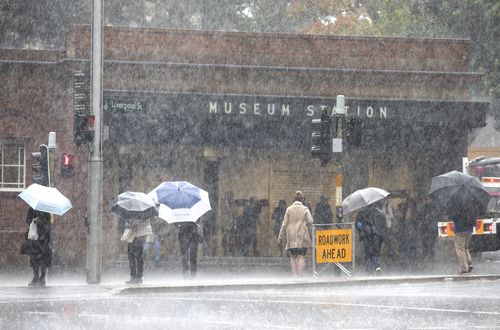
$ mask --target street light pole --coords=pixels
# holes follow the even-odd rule
[[[102,65],[103,35],[102,0],[92,0],[92,26],[91,30],[92,38],[92,53],[91,68],[92,72],[91,76],[92,82],[91,98],[92,110],[95,119],[94,123],[95,131],[94,137],[91,146],[91,153],[89,161],[89,173],[88,212],[87,250],[86,271],[86,279],[88,284],[98,284],[101,280],[102,223],[103,167],[101,148],[102,116]]]

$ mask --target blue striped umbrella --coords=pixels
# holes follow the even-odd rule
[[[211,209],[208,192],[186,181],[168,181],[159,185],[147,195],[160,204],[159,211],[159,217],[165,220],[169,223],[184,222],[196,222],[200,217]]]

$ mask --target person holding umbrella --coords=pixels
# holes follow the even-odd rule
[[[305,265],[304,257],[312,243],[312,239],[308,227],[313,225],[313,219],[310,210],[303,204],[304,198],[301,191],[296,191],[294,198],[294,203],[286,209],[283,222],[278,237],[278,243],[280,246],[286,237],[286,244],[285,249],[290,253],[291,261],[291,267],[293,275],[298,276],[302,275]]]
[[[194,222],[181,222],[177,223],[178,229],[178,239],[180,248],[181,258],[182,272],[184,277],[187,277],[188,271],[189,271],[192,278],[196,277],[197,269],[197,259],[198,245],[202,238],[202,234],[200,236],[199,225]]]
[[[355,222],[355,226],[363,243],[365,255],[365,268],[368,273],[376,272],[378,276],[381,274],[380,253],[382,244],[387,235],[387,221],[381,209],[385,198],[390,194],[386,191],[376,187],[369,187],[363,189],[357,190],[343,200],[342,205],[344,211],[344,215],[359,209],[361,209],[358,213]]]
[[[473,268],[472,261],[469,251],[469,243],[477,218],[484,215],[490,198],[489,193],[477,178],[457,171],[452,171],[432,178],[429,196],[440,205],[444,206],[446,214],[450,217],[454,224],[455,237],[454,238],[455,249],[459,265],[459,275],[471,272]]]
[[[160,204],[159,207],[158,216],[169,223],[175,223],[179,229],[178,238],[180,246],[182,270],[185,276],[189,268],[192,277],[196,276],[197,268],[197,255],[198,245],[203,236],[200,226],[196,223],[202,215],[211,210],[208,192],[186,181],[166,181],[159,185],[148,194],[153,200]]]
[[[363,242],[365,257],[365,266],[366,272],[370,274],[374,272],[379,276],[381,272],[380,253],[383,242],[387,235],[387,223],[384,215],[377,206],[375,203],[363,208],[359,211],[355,221],[355,226],[359,233],[361,242]]]
[[[121,240],[128,242],[127,252],[130,270],[130,280],[126,281],[126,284],[142,284],[143,271],[144,267],[144,246],[146,241],[146,237],[153,234],[150,223],[150,219],[157,216],[158,214],[155,202],[148,196],[141,192],[125,191],[112,200],[110,210],[117,215],[120,219],[125,221],[125,229],[123,234]]]
[[[476,221],[476,216],[479,212],[480,205],[464,207],[464,202],[462,196],[455,196],[449,200],[449,208],[451,209],[448,213],[449,218],[453,221],[455,234],[454,239],[454,245],[459,267],[458,275],[461,275],[472,272],[473,266],[472,259],[469,250],[469,244]]]
[[[130,280],[126,281],[126,284],[142,284],[143,271],[144,267],[144,246],[146,241],[146,237],[153,234],[149,219],[145,220],[137,219],[125,219],[125,231],[130,230],[130,237],[128,241],[127,253],[129,262],[130,272]]]
[[[21,254],[26,254],[30,256],[30,266],[33,270],[34,275],[32,281],[27,285],[31,287],[36,286],[41,287],[45,287],[46,283],[45,280],[46,270],[51,266],[52,260],[52,251],[50,246],[51,236],[51,229],[50,214],[42,211],[37,211],[30,207],[27,214],[26,223],[30,226],[32,222],[36,223],[37,240],[30,240],[27,232],[26,236],[26,240],[21,249]]]

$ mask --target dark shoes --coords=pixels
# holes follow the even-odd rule
[[[142,278],[132,278],[124,283],[128,284],[141,284],[143,283]]]
[[[35,279],[35,278],[27,285],[30,287],[45,287],[46,285],[45,280],[44,278],[40,279]]]

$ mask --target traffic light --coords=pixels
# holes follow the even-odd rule
[[[64,154],[63,153],[61,160],[61,174],[63,178],[68,178],[73,177],[75,173],[74,169],[74,165],[75,157],[74,155]]]
[[[311,125],[312,129],[311,142],[311,152],[313,158],[319,158],[322,166],[326,166],[331,159],[332,155],[332,120],[325,110],[322,114],[320,119],[312,119]]]
[[[76,113],[74,123],[74,141],[77,146],[87,143],[92,142],[94,137],[94,121],[95,117],[89,113]]]
[[[344,132],[344,137],[346,141],[347,145],[356,147],[361,145],[362,141],[363,130],[362,125],[362,120],[359,118],[348,118],[346,121],[346,126]]]
[[[32,182],[45,186],[49,186],[49,171],[48,152],[48,148],[44,145],[39,145],[39,152],[32,152],[31,154],[33,163],[32,168],[35,174],[32,178]]]

